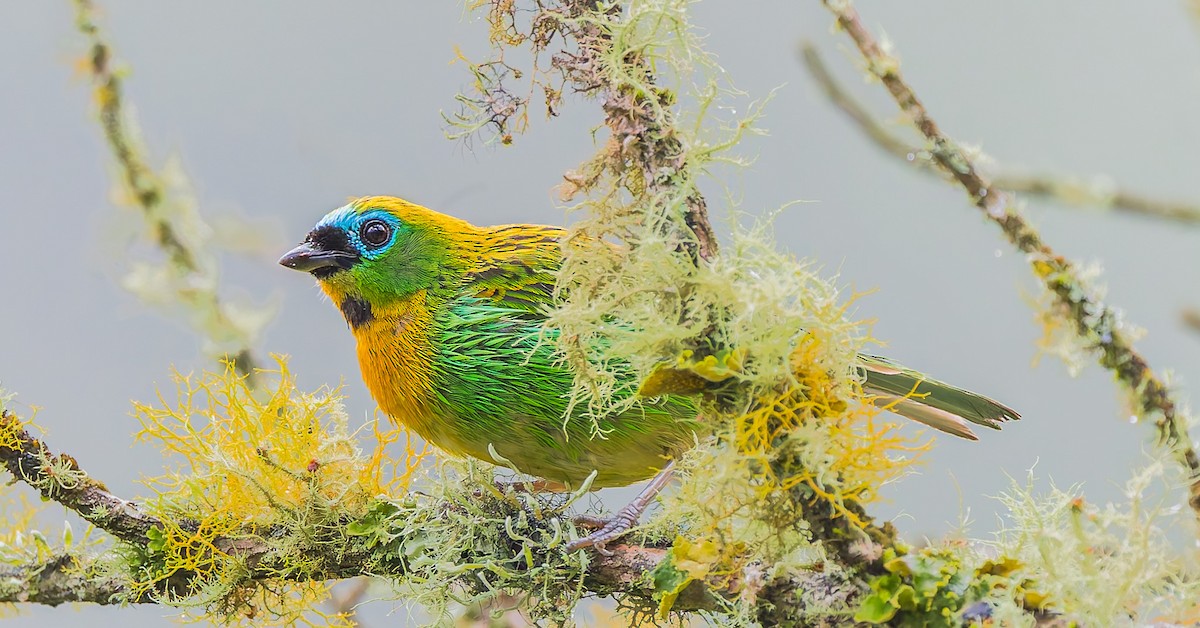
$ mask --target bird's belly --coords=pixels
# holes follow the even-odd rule
[[[394,320],[381,318],[356,330],[359,358],[365,382],[382,409],[396,421],[414,430],[430,443],[450,453],[499,463],[492,450],[521,472],[577,487],[595,471],[594,486],[619,486],[646,479],[693,443],[696,426],[694,404],[683,399],[661,400],[633,406],[600,420],[599,431],[586,416],[570,416],[564,423],[574,376],[561,366],[540,325],[505,310],[468,300],[443,311],[432,328],[424,316],[408,316]]]
[[[569,487],[578,487],[595,471],[592,487],[624,486],[651,477],[671,459],[686,450],[694,441],[692,429],[682,424],[657,426],[661,429],[591,437],[590,426],[582,425],[582,419],[572,418],[566,431],[560,421],[548,422],[529,416],[513,416],[503,421],[489,416],[487,428],[479,427],[479,417],[460,417],[433,419],[419,422],[418,433],[443,450],[456,455],[467,455],[504,466],[506,460],[519,472],[562,483]],[[574,429],[570,427],[571,422],[581,424]],[[496,459],[493,450],[503,460]]]

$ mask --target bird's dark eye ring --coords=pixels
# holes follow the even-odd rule
[[[372,219],[365,222],[360,229],[360,237],[363,242],[371,247],[379,247],[385,244],[390,240],[391,234],[391,228],[385,221],[378,219]]]

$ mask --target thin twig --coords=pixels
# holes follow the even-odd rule
[[[100,123],[104,136],[133,202],[141,211],[154,244],[166,255],[169,268],[186,277],[177,299],[204,314],[203,322],[198,325],[214,344],[221,344],[229,338],[239,339],[248,334],[229,316],[227,308],[216,292],[216,282],[212,271],[204,263],[205,252],[194,246],[172,221],[170,208],[173,202],[168,188],[143,156],[136,129],[125,110],[121,75],[113,67],[111,47],[102,36],[94,15],[95,11],[91,0],[75,0],[77,29],[89,39],[90,47],[86,66],[94,85]],[[257,377],[256,368],[259,363],[248,343],[244,342],[225,358],[232,360],[235,368],[253,384]]]
[[[993,187],[1011,192],[1050,199],[1066,205],[1106,208],[1128,213],[1200,226],[1200,205],[1181,201],[1165,200],[1122,189],[1101,176],[1087,177],[1038,175],[1032,174],[1000,174],[994,176],[991,182]],[[801,49],[804,65],[828,99],[852,120],[867,137],[888,153],[916,166],[924,172],[940,175],[946,175],[935,164],[926,150],[897,136],[887,126],[874,116],[840,84],[829,70],[817,48],[809,42],[804,42]]]
[[[865,26],[849,0],[821,0],[836,15],[839,26],[853,39],[867,63],[868,70],[885,85],[902,111],[930,143],[929,152],[934,161],[966,191],[975,205],[1000,227],[1011,243],[1028,256],[1035,273],[1073,324],[1078,334],[1098,352],[1100,364],[1111,371],[1135,399],[1141,417],[1153,417],[1160,442],[1172,451],[1187,474],[1189,483],[1189,504],[1200,517],[1200,462],[1187,431],[1187,422],[1166,386],[1134,348],[1131,340],[1118,324],[1119,314],[1090,290],[1073,263],[1056,253],[1024,218],[1012,198],[985,178],[969,155],[941,131],[913,90],[902,78],[897,61],[883,51],[875,38]]]

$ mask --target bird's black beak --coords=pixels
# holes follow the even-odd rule
[[[358,254],[335,248],[328,248],[321,238],[314,238],[311,233],[308,239],[282,256],[279,260],[279,264],[292,269],[313,274],[317,278],[322,279],[342,270],[349,270],[359,259]]]

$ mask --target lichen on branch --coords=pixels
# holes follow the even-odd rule
[[[729,121],[717,117],[723,103],[740,96],[723,78],[690,22],[688,1],[645,0],[626,3],[530,2],[534,29],[514,37],[510,27],[492,42],[502,52],[514,42],[534,42],[535,52],[547,54],[548,28],[566,43],[550,57],[568,89],[599,102],[604,116],[595,156],[565,176],[559,192],[578,214],[564,242],[557,303],[546,324],[557,332],[560,354],[577,375],[572,406],[596,418],[662,394],[697,394],[713,436],[683,462],[682,469],[703,469],[703,480],[686,479],[679,495],[696,498],[691,481],[712,489],[699,503],[670,498],[665,517],[648,525],[695,547],[712,547],[701,566],[691,554],[689,576],[670,580],[680,586],[697,580],[719,584],[753,564],[769,564],[805,551],[814,560],[824,556],[850,569],[878,570],[881,552],[896,543],[892,527],[875,523],[863,506],[876,496],[879,485],[905,467],[918,447],[891,432],[892,425],[875,419],[876,409],[863,406],[853,363],[866,338],[856,323],[848,321],[837,290],[807,265],[775,250],[767,225],[732,228],[732,237],[720,250],[699,185],[715,163],[741,161],[731,152],[754,128],[762,103],[751,104],[748,115]],[[488,2],[491,23],[517,24],[515,3]],[[486,82],[477,85],[479,103],[498,101],[512,86]],[[495,13],[514,13],[511,19],[496,19]],[[730,614],[751,612],[753,603]]]
[[[983,175],[972,157],[940,129],[913,89],[902,77],[898,60],[885,49],[865,26],[850,0],[822,0],[836,17],[838,25],[856,44],[871,76],[880,81],[929,144],[927,150],[936,164],[967,193],[972,202],[990,220],[999,226],[1009,242],[1026,255],[1035,275],[1051,298],[1053,316],[1073,330],[1079,347],[1095,356],[1100,365],[1111,372],[1131,401],[1136,421],[1155,425],[1159,443],[1174,456],[1187,475],[1188,501],[1196,516],[1200,519],[1200,459],[1189,432],[1193,421],[1180,406],[1166,383],[1135,348],[1132,330],[1122,322],[1121,312],[1104,301],[1097,289],[1085,278],[1078,265],[1059,254],[1044,241],[1039,233],[1026,219],[1015,199]]]

